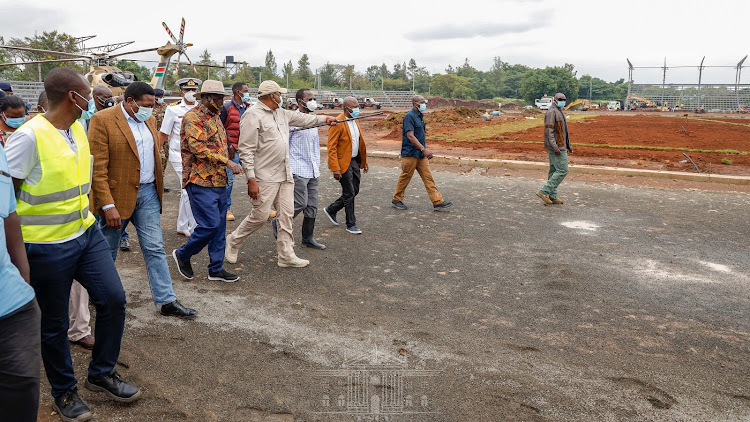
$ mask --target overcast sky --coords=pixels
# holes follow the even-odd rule
[[[0,35],[8,38],[34,35],[34,31],[59,30],[77,36],[97,34],[90,46],[123,41],[136,41],[127,50],[161,46],[169,39],[161,24],[164,20],[173,32],[178,32],[181,18],[186,18],[185,41],[195,44],[187,51],[194,62],[205,48],[219,62],[228,54],[254,65],[262,65],[267,50],[272,49],[279,66],[291,59],[295,65],[301,54],[308,53],[314,69],[327,63],[354,64],[361,73],[371,64],[406,62],[413,58],[432,73],[443,73],[448,64],[461,65],[466,57],[474,67],[487,71],[496,55],[508,62],[540,67],[573,63],[579,75],[590,74],[611,81],[627,77],[626,57],[636,66],[661,66],[666,56],[668,65],[698,65],[705,55],[705,65],[734,65],[750,51],[748,40],[750,4],[747,0],[651,0],[647,1],[585,0],[510,0],[354,1],[324,2],[288,0],[284,1],[163,1],[129,2],[120,1],[0,0]],[[697,69],[670,69],[667,81],[689,83],[697,82]],[[708,69],[704,70],[704,82],[734,82],[734,70]],[[661,71],[636,70],[636,82],[661,82]],[[159,58],[155,53],[143,53],[131,57],[152,60]],[[742,82],[750,83],[749,68]]]

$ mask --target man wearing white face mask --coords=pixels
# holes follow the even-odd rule
[[[175,105],[167,107],[158,135],[160,145],[169,140],[169,161],[176,172],[180,181],[183,179],[181,147],[181,132],[182,120],[186,112],[196,106],[196,93],[202,81],[196,78],[183,78],[176,82],[184,98]],[[195,228],[196,224],[190,205],[189,198],[186,190],[181,188],[181,194],[176,233],[189,237]]]
[[[289,125],[304,127],[320,123],[335,123],[336,119],[330,116],[316,116],[284,110],[281,106],[283,102],[282,94],[288,91],[269,79],[259,85],[259,101],[245,112],[240,123],[239,153],[248,182],[248,195],[252,198],[253,210],[227,238],[225,256],[229,263],[237,262],[239,250],[246,238],[263,225],[267,220],[272,205],[277,206],[278,238],[276,242],[279,267],[306,267],[310,262],[296,256],[293,248],[292,219],[294,211],[294,182],[289,159]]]
[[[109,245],[113,260],[116,260],[121,234],[121,226],[129,222],[135,226],[148,273],[149,282],[154,303],[160,310],[162,315],[182,317],[193,317],[197,311],[180,305],[175,295],[164,249],[160,217],[162,207],[163,177],[158,146],[155,142],[156,136],[156,122],[152,115],[155,99],[153,87],[143,82],[132,82],[123,93],[125,100],[119,105],[98,113],[92,119],[88,134],[94,159],[92,187],[93,211],[106,220],[106,225],[102,224],[102,232]]]
[[[325,245],[316,241],[313,235],[318,206],[318,191],[320,172],[320,148],[318,132],[317,128],[303,130],[297,127],[290,127],[294,132],[290,133],[289,144],[290,166],[294,181],[294,218],[302,211],[303,215],[301,245],[316,249],[326,249]],[[297,113],[312,114],[317,108],[317,103],[311,90],[303,88],[297,91],[295,97],[299,107]],[[277,221],[275,217],[272,221],[275,237],[277,234]]]

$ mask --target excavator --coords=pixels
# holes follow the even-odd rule
[[[598,103],[593,103],[587,99],[579,99],[565,106],[564,110],[568,110],[573,107],[580,105],[580,111],[587,111],[591,109],[598,110],[600,106]]]
[[[632,108],[634,104],[639,108],[650,108],[655,107],[655,104],[647,98],[634,96],[633,97],[632,95],[628,97],[628,102],[631,106],[631,108]]]

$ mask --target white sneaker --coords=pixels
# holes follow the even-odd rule
[[[309,260],[303,259],[300,258],[295,256],[295,257],[289,260],[283,260],[279,259],[278,262],[278,266],[281,267],[293,267],[300,268],[305,267],[309,264]]]
[[[227,235],[225,250],[225,260],[229,263],[233,263],[231,264],[237,263],[239,250],[237,249],[232,249],[230,246],[229,238]]]

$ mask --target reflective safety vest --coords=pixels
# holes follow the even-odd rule
[[[87,137],[82,125],[77,121],[72,124],[71,129],[77,148],[77,157],[71,149],[61,133],[44,116],[40,115],[24,124],[33,130],[36,138],[36,145],[42,172],[42,179],[36,185],[29,185],[24,181],[17,193],[17,213],[19,217],[24,241],[34,243],[58,241],[68,238],[82,228],[86,231],[96,220],[89,212],[89,194],[93,167]]]

